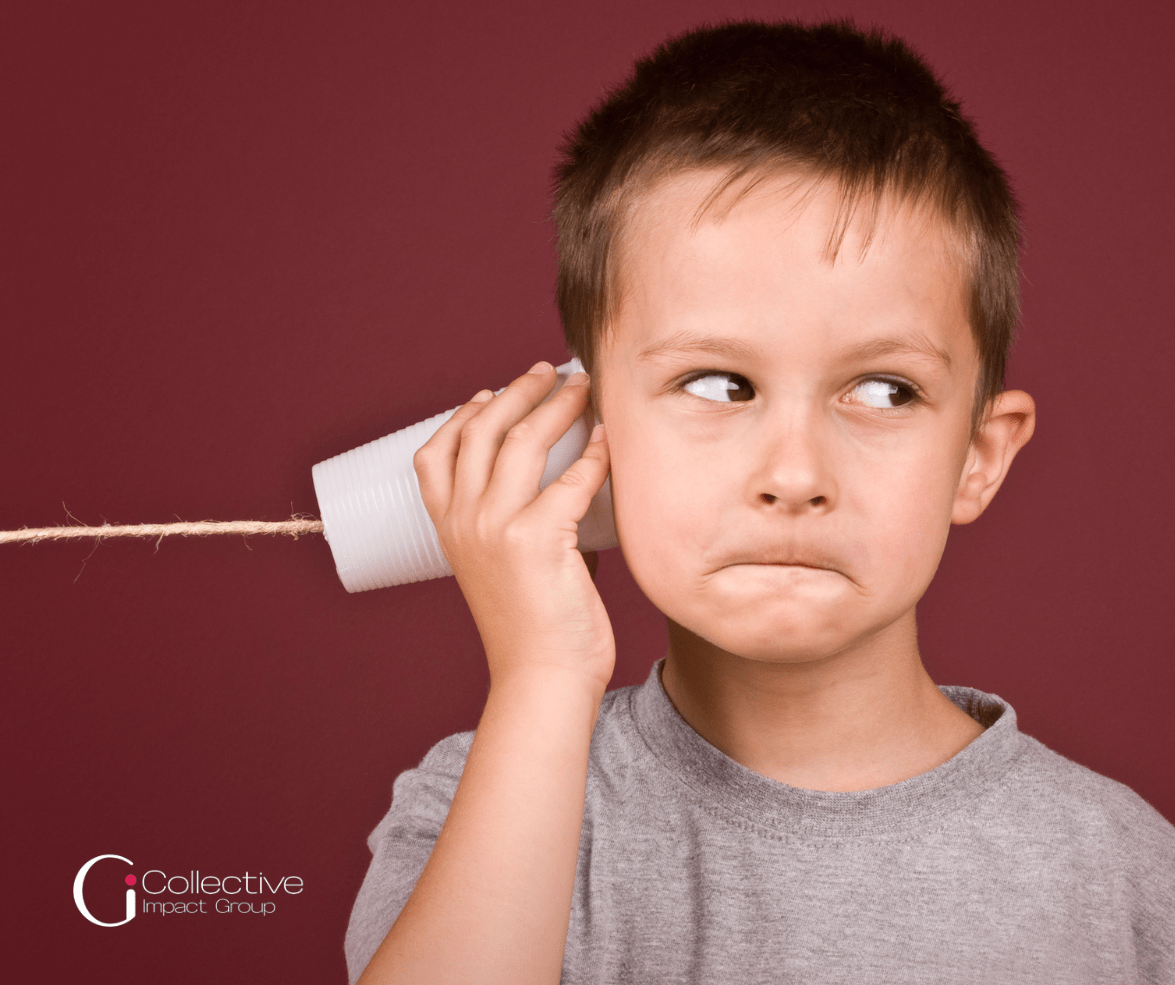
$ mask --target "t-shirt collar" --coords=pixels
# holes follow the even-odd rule
[[[998,785],[1024,747],[1013,707],[998,696],[967,687],[940,686],[942,692],[986,730],[950,760],[927,772],[895,784],[871,790],[847,792],[814,791],[791,786],[754,771],[732,759],[704,739],[680,715],[663,688],[659,675],[664,658],[654,663],[647,681],[633,692],[632,712],[636,728],[656,758],[703,802],[779,832],[809,839],[843,838],[898,833],[932,824],[977,803]]]

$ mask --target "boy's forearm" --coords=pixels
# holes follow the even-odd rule
[[[561,972],[582,822],[589,744],[603,691],[582,679],[554,670],[493,684],[450,811],[431,856],[407,904],[360,979],[360,985],[406,982],[464,982],[557,983]]]

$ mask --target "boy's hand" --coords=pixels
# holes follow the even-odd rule
[[[479,630],[486,651],[492,685],[553,672],[606,689],[614,667],[615,647],[611,624],[584,557],[577,549],[577,526],[608,475],[608,450],[601,425],[581,458],[540,493],[538,487],[550,449],[588,405],[589,384],[585,374],[576,374],[548,402],[541,403],[557,380],[553,367],[542,361],[496,396],[483,390],[456,412],[413,457],[422,497]]]
[[[608,450],[601,432],[563,476],[538,492],[548,452],[588,404],[587,377],[574,378],[543,404],[556,379],[552,366],[542,362],[495,397],[486,390],[457,410],[416,454],[414,463],[423,499],[479,629],[489,662],[491,688],[448,814],[414,890],[362,976],[362,985],[390,983],[500,981],[520,985],[553,985],[559,981],[568,927],[583,816],[590,741],[602,698],[614,666],[614,641],[609,619],[577,543],[577,526],[608,475]]]

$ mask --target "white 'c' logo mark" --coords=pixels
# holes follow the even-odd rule
[[[92,866],[101,860],[111,858],[123,861],[130,865],[134,864],[125,857],[113,854],[107,854],[94,857],[85,863],[78,872],[75,878],[73,886],[73,894],[75,903],[79,911],[87,920],[96,925],[104,927],[116,927],[125,924],[135,917],[135,901],[136,895],[133,889],[128,888],[126,892],[126,918],[116,922],[106,922],[96,919],[89,911],[84,901],[83,890],[85,878]],[[128,882],[132,882],[134,877],[128,877]]]

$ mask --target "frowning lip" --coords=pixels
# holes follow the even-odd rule
[[[750,551],[728,555],[729,560],[707,573],[707,579],[720,575],[724,571],[741,568],[747,573],[740,577],[755,579],[751,572],[758,569],[769,582],[779,579],[783,579],[779,586],[782,591],[790,579],[789,572],[802,584],[811,579],[817,579],[813,584],[826,584],[822,571],[843,579],[858,592],[863,592],[863,588],[846,568],[842,559],[822,553],[819,549],[809,548],[793,552],[786,549]],[[765,573],[771,571],[778,572],[774,577]],[[809,576],[802,572],[813,572]],[[738,574],[730,576],[739,579]]]
[[[722,567],[729,567],[741,565],[778,566],[795,567],[832,571],[839,573],[840,569],[832,559],[808,555],[776,554],[757,554],[738,558],[728,562]]]

